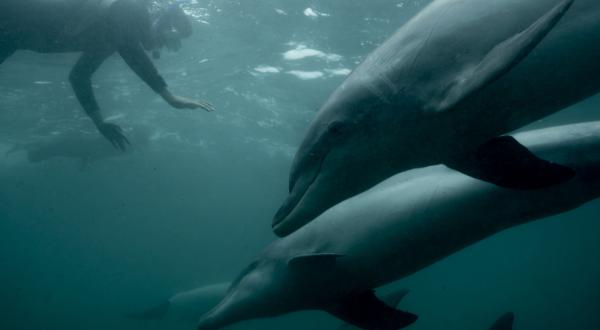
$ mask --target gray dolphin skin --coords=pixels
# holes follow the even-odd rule
[[[141,312],[128,314],[127,317],[139,320],[155,320],[167,318],[171,318],[176,320],[193,322],[197,321],[199,315],[206,313],[214,307],[224,298],[230,283],[218,283],[200,287],[195,289],[178,293],[166,300],[153,307]]]
[[[274,316],[300,310],[313,309],[323,310],[362,329],[390,330],[403,328],[416,320],[416,316],[387,306],[373,295],[373,289],[408,276],[468,246],[508,228],[574,209],[600,196],[600,121],[537,130],[518,134],[515,138],[540,156],[575,169],[576,174],[572,180],[543,189],[525,190],[508,189],[470,177],[441,165],[411,170],[398,174],[367,191],[334,206],[314,220],[293,233],[272,243],[237,278],[220,304],[201,318],[198,330],[210,330],[248,319]]]
[[[600,89],[600,0],[435,0],[403,26],[389,39],[367,57],[321,107],[309,128],[293,162],[289,180],[289,195],[273,218],[273,231],[280,236],[288,235],[334,205],[369,188],[393,175],[409,169],[437,164],[444,164],[465,174],[505,187],[520,189],[537,189],[568,181],[574,174],[572,169],[538,158],[512,139],[501,136],[596,94]]]
[[[490,330],[511,330],[513,329],[514,317],[515,319],[514,313],[510,312],[504,314],[499,318],[495,321],[495,322],[490,328]]]

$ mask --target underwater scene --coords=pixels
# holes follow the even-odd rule
[[[201,330],[231,329],[600,330],[600,313],[600,95],[600,3],[596,0],[154,0],[0,0],[0,313],[0,330],[44,329]]]

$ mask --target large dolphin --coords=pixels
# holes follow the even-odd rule
[[[397,175],[365,192],[338,204],[295,232],[273,243],[252,263],[234,281],[227,295],[218,306],[201,318],[198,330],[212,330],[246,319],[273,316],[304,309],[321,309],[363,329],[391,330],[404,327],[415,321],[417,316],[388,307],[373,295],[373,289],[412,274],[453,253],[505,229],[573,209],[600,196],[600,121],[582,124],[563,126],[533,131],[516,135],[516,139],[544,158],[565,164],[577,171],[572,180],[543,189],[529,190],[516,190],[504,188],[464,175],[441,165],[408,171]]]
[[[311,220],[330,207],[373,186],[384,179],[408,169],[442,163],[465,174],[506,187],[525,189],[541,188],[568,180],[573,174],[571,169],[538,158],[513,139],[500,136],[598,93],[600,85],[600,0],[436,0],[402,27],[388,40],[366,58],[322,106],[311,125],[295,157],[290,174],[289,195],[274,217],[273,228],[277,235],[287,235]]]

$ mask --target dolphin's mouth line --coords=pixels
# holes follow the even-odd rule
[[[203,314],[200,318],[199,323],[199,325],[203,324],[205,321],[215,317],[215,313],[219,311],[221,311],[220,313],[224,313],[221,310],[222,310],[224,305],[229,302],[229,301],[233,295],[233,285],[229,288],[227,293],[219,303],[207,312]]]
[[[323,164],[328,156],[329,154],[329,149],[321,158],[321,159],[318,163],[315,173],[310,180],[305,186],[301,193],[295,193],[294,190],[297,187],[298,181],[297,179],[294,183],[294,188],[291,195],[289,196],[284,205],[280,208],[275,217],[272,227],[275,229],[289,216],[296,207],[302,200],[312,185],[317,179],[321,171]],[[290,200],[293,196],[293,205],[290,204],[292,203]],[[281,211],[286,210],[285,214]]]

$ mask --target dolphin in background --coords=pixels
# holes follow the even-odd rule
[[[231,283],[219,283],[196,288],[191,290],[178,293],[166,300],[161,302],[155,306],[140,312],[127,314],[128,318],[139,320],[155,320],[167,318],[172,318],[181,321],[196,322],[199,316],[208,311],[217,305],[219,301],[223,299]]]
[[[219,283],[196,288],[191,290],[178,293],[154,306],[140,312],[126,314],[126,318],[143,321],[170,319],[183,322],[197,322],[198,316],[207,312],[216,306],[225,296],[231,283]],[[379,296],[382,300],[391,306],[397,306],[410,291],[402,288],[387,291]],[[342,330],[356,329],[351,325],[347,324],[343,324],[337,329]]]
[[[124,152],[116,149],[106,142],[106,140],[95,135],[77,131],[68,131],[52,136],[43,138],[39,137],[33,141],[21,142],[14,143],[13,147],[4,154],[7,156],[17,152],[26,152],[28,161],[32,163],[41,163],[56,158],[66,158],[78,160],[82,169],[86,168],[92,163],[97,161],[111,158],[120,157],[131,152]],[[137,127],[129,133],[131,140],[135,147],[143,147],[150,143],[150,130],[144,127]]]
[[[285,236],[312,220],[332,206],[373,186],[391,176],[409,169],[438,164],[444,164],[467,175],[513,189],[537,189],[558,184],[574,177],[573,169],[536,155],[506,134],[594,95],[600,90],[600,0],[435,0],[400,28],[392,37],[371,53],[333,93],[322,106],[309,127],[292,164],[289,179],[289,194],[275,215],[272,226],[276,235]]]
[[[393,330],[404,328],[416,321],[417,315],[390,307],[373,294],[374,289],[413,274],[446,257],[477,242],[506,229],[574,209],[600,196],[600,121],[541,129],[518,134],[513,137],[541,157],[574,168],[576,174],[572,180],[543,189],[529,190],[508,189],[470,177],[441,165],[403,172],[362,193],[331,208],[311,222],[291,234],[272,243],[249,265],[238,275],[225,297],[216,307],[201,318],[198,330],[215,330],[248,319],[271,317],[302,310],[322,310],[362,329]]]

